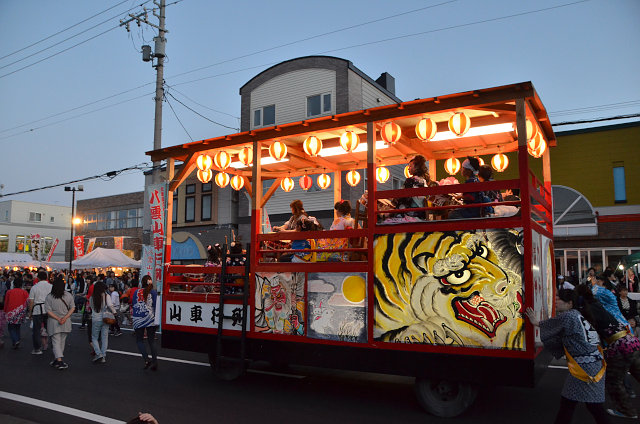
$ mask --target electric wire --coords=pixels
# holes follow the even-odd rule
[[[169,106],[175,117],[189,138],[193,143],[194,140],[178,116],[169,100],[165,94],[164,98],[167,103]]]
[[[182,92],[176,89],[172,86],[167,84],[167,87],[171,88],[172,92],[178,93],[179,94],[188,100],[197,105],[204,108],[214,112],[222,114],[236,119],[240,119],[240,117],[221,111],[211,108],[196,101],[192,99]]]
[[[13,55],[20,52],[30,48],[40,43],[56,36],[69,30],[90,20],[110,10],[115,8],[120,5],[127,2],[129,0],[124,0],[117,4],[85,19],[64,29],[37,41],[29,45],[12,52],[1,57],[0,56],[0,60],[4,59]]]
[[[240,129],[238,128],[231,127],[221,123],[215,121],[201,114],[188,106],[176,98],[169,92],[167,92],[167,95],[195,114],[215,124],[231,130],[240,131]]]
[[[170,76],[174,78],[185,75],[205,69],[234,61],[255,55],[271,51],[303,42],[333,34],[352,29],[390,19],[405,15],[414,13],[433,8],[458,1],[459,0],[450,0],[444,2],[388,16],[356,24],[319,34],[267,48],[250,53],[245,54],[236,57],[212,64],[174,75]]]
[[[599,118],[586,120],[568,121],[569,122],[552,123],[551,126],[559,126],[570,125],[590,123],[615,120],[628,119],[640,117],[640,113],[634,113],[636,114],[619,115],[619,116]]]
[[[54,47],[74,38],[100,26],[116,18],[116,17],[128,12],[147,3],[152,0],[147,0],[147,1],[127,10],[96,25],[73,35],[52,45],[24,57],[8,64],[0,66],[0,69],[3,69],[39,54]],[[10,75],[14,73],[32,66],[43,61],[56,56],[71,49],[81,45],[88,41],[89,41],[110,31],[109,30],[74,45],[57,53],[44,58],[22,68],[18,69],[13,72],[0,76],[0,78]],[[117,28],[121,25],[119,25],[111,29],[112,30]]]

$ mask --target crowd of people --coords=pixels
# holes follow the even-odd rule
[[[110,270],[106,274],[80,271],[67,275],[63,272],[49,272],[42,268],[32,272],[28,268],[21,271],[6,270],[0,274],[0,348],[4,346],[4,330],[6,325],[13,349],[21,349],[21,327],[29,321],[32,335],[32,355],[41,355],[51,346],[53,358],[49,365],[60,370],[68,369],[68,365],[64,360],[64,351],[66,340],[72,329],[71,317],[76,311],[82,314],[80,329],[86,329],[92,361],[97,364],[106,363],[109,336],[118,336],[122,334],[120,326],[126,323],[131,324],[135,333],[137,346],[144,361],[144,369],[158,370],[157,351],[155,347],[155,316],[157,295],[150,276],[146,275],[139,282],[137,273],[125,273],[118,277]],[[144,343],[146,338],[149,352]]]
[[[629,374],[640,383],[640,343],[637,324],[640,317],[637,302],[628,297],[629,290],[628,281],[618,279],[618,275],[609,267],[601,274],[591,267],[583,280],[574,284],[567,282],[563,276],[558,276],[558,289],[556,297],[556,316],[539,322],[531,308],[527,309],[526,314],[532,324],[540,327],[541,339],[547,349],[557,358],[566,357],[569,373],[562,391],[560,404],[555,423],[570,423],[577,403],[584,403],[597,423],[609,423],[608,415],[637,419],[638,413],[631,399],[637,397],[629,380]],[[611,408],[605,408],[605,392],[610,399]]]

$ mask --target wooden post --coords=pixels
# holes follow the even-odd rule
[[[338,169],[336,169],[333,174],[334,174],[334,204],[341,200],[342,200],[342,184],[341,175],[342,171]],[[337,218],[337,213],[334,209],[334,219]]]

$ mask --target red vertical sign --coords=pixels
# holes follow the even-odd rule
[[[83,256],[84,254],[84,236],[75,236],[73,240],[74,252],[74,259],[76,259]]]
[[[152,276],[155,288],[159,290],[162,286],[163,280],[164,250],[165,232],[166,187],[165,184],[147,186],[151,221],[151,245],[153,253],[154,265]]]

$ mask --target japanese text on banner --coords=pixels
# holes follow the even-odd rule
[[[156,184],[148,186],[147,190],[150,214],[151,218],[151,246],[153,254],[153,260],[154,262],[152,276],[155,288],[161,288],[163,281],[164,248],[165,236],[165,221],[166,199],[166,184]]]
[[[74,250],[74,259],[76,259],[83,256],[84,254],[84,236],[75,236],[73,240]]]

